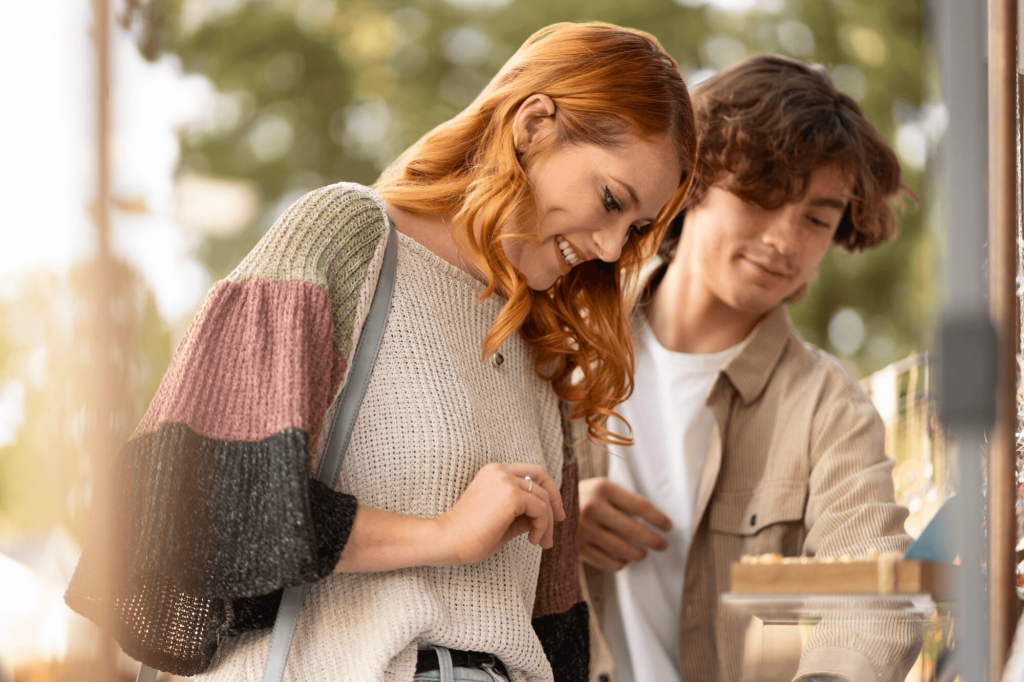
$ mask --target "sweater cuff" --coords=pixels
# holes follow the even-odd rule
[[[311,514],[316,539],[317,567],[318,577],[322,579],[328,576],[334,571],[349,537],[353,525],[358,504],[354,496],[336,492],[316,479],[309,479]]]
[[[828,675],[840,677],[851,682],[876,682],[876,678],[872,667],[867,658],[855,650],[838,647],[821,647],[805,653],[801,658],[794,682],[799,682],[807,680],[814,675]]]

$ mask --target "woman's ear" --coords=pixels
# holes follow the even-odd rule
[[[533,94],[524,101],[520,106],[513,121],[513,141],[516,151],[521,154],[525,154],[540,140],[544,139],[552,133],[554,129],[555,103],[549,96],[541,94]]]

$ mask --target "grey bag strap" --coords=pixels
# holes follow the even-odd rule
[[[317,480],[332,487],[338,474],[376,359],[390,309],[397,263],[397,234],[389,219],[388,239],[382,268],[368,315],[355,351],[346,384],[341,394],[324,453],[317,474]],[[262,682],[281,682],[303,599],[304,585],[288,587],[284,592],[275,623],[263,673]]]
[[[353,356],[346,384],[342,391],[329,434],[327,444],[317,472],[317,480],[332,487],[338,474],[377,356],[390,310],[397,264],[397,230],[388,218],[388,235],[383,264],[368,314]],[[304,584],[285,588],[279,607],[263,672],[262,682],[278,682],[282,681],[304,594]],[[143,665],[135,682],[155,682],[156,670]]]

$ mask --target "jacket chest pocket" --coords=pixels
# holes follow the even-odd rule
[[[742,554],[757,555],[772,553],[788,556],[800,555],[804,537],[804,515],[807,493],[806,481],[778,481],[763,484],[752,490],[716,492],[711,502],[708,521],[710,532],[736,536],[741,540]]]

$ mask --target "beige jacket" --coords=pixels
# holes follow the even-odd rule
[[[680,614],[679,665],[687,682],[750,679],[751,673],[742,669],[743,624],[718,610],[719,595],[730,590],[730,564],[744,555],[825,556],[861,553],[873,547],[883,551],[903,551],[911,542],[902,527],[908,511],[895,503],[891,474],[893,463],[884,453],[884,425],[866,394],[835,358],[806,343],[793,330],[783,305],[764,317],[711,384],[706,401],[716,419],[697,495],[689,557],[680,578],[685,580]],[[855,681],[903,680],[919,649],[921,630],[917,623],[896,619],[880,631],[857,628],[816,628],[805,648],[797,675],[839,671]],[[614,669],[598,623],[611,575],[585,565],[584,572],[592,609],[591,679],[595,682],[614,681]],[[607,473],[607,453],[589,443],[580,447],[580,479],[603,475]]]

